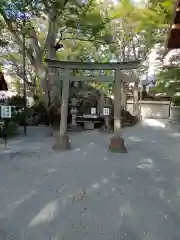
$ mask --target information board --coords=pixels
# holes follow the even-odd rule
[[[1,107],[1,118],[6,119],[12,118],[11,117],[12,115],[11,106],[8,106],[4,105],[2,106]]]
[[[94,107],[92,108],[91,109],[91,114],[95,115],[96,113],[96,108]]]
[[[110,109],[105,107],[104,109],[103,107],[103,115],[105,116],[109,116],[110,114]]]

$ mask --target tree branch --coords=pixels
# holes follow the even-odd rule
[[[7,18],[4,12],[0,9],[0,14],[3,16],[4,20],[5,21],[9,31],[10,31],[13,36],[13,37],[15,41],[21,49],[22,48],[24,47],[23,44],[22,40],[18,34],[16,32],[11,21]],[[33,65],[35,64],[35,60],[30,50],[31,49],[26,48],[27,55]]]
[[[43,2],[46,12],[50,11],[49,10],[49,6],[50,7],[47,0],[44,0]]]
[[[55,47],[56,43],[56,21],[57,14],[56,9],[51,8],[49,9],[48,10],[48,15],[47,13],[49,20],[48,33],[46,38],[45,45],[46,46],[48,45],[48,41],[52,38],[51,34],[52,36],[52,31],[54,32],[55,30],[55,33],[53,35],[55,35],[55,39],[52,40],[54,41],[50,43],[55,45],[50,47]],[[69,0],[65,0],[63,4],[63,6],[60,12],[59,14],[58,12],[58,15],[62,14],[62,13],[64,10]],[[52,19],[53,17],[53,21]],[[45,2],[46,4],[46,1]]]
[[[8,57],[7,61],[14,67],[16,68],[16,72],[18,76],[22,79],[23,79],[23,71],[17,62],[16,62],[17,60],[11,53]],[[35,87],[35,85],[31,82],[29,82],[27,78],[27,74],[26,73],[25,79],[26,83],[31,87]]]
[[[31,30],[30,31],[29,36],[31,40],[31,45],[32,43],[33,48],[35,51],[36,55],[36,59],[38,62],[42,62],[42,54],[41,49],[40,49],[38,40],[37,35],[35,31],[34,27],[31,26]]]
[[[70,38],[66,37],[68,38],[64,38],[61,40],[72,40],[79,41],[90,42],[94,42],[102,44],[106,44],[109,45],[110,43],[103,41],[105,42],[98,40],[92,39],[88,39],[74,38]],[[116,42],[111,42],[114,43]]]
[[[60,37],[56,44],[57,44],[61,43],[59,42],[63,40],[63,33],[67,30],[66,26],[64,29],[60,31]]]
[[[22,70],[21,70],[17,64],[13,63],[12,62],[12,67],[13,65],[16,69],[16,72],[18,76],[22,79],[25,80],[26,83],[27,83],[29,87],[36,87],[34,83],[30,82],[27,77],[27,73],[25,76],[25,79],[24,79],[24,75]]]

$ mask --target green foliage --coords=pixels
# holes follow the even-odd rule
[[[32,15],[26,18],[26,59],[27,65],[32,66],[28,70],[28,77],[32,76],[31,81],[32,83],[35,76],[38,81],[38,85],[36,82],[36,91],[38,86],[38,95],[42,90],[43,86],[42,77],[42,67],[44,67],[44,60],[48,55],[49,48],[53,47],[57,42],[63,44],[64,48],[55,53],[58,60],[69,60],[107,62],[113,59],[126,61],[137,59],[145,59],[155,43],[164,43],[166,37],[165,33],[170,22],[173,3],[169,0],[150,0],[148,6],[139,6],[130,0],[122,0],[111,9],[107,6],[100,4],[95,0],[88,1],[88,3],[82,3],[81,1],[69,0],[60,1],[56,0],[0,0],[0,26],[0,31],[1,35],[0,42],[0,46],[12,42],[12,36],[14,40],[13,49],[19,49],[19,52],[9,49],[8,54],[3,56],[11,65],[18,77],[22,79],[22,24],[23,26],[22,15],[20,19],[18,14],[24,12]],[[167,91],[171,96],[172,88],[172,84],[168,81],[161,82],[164,77],[160,75],[161,80],[157,82],[157,87],[164,88],[163,91]],[[107,92],[107,86],[104,85],[103,87]],[[12,11],[7,11],[10,5]],[[55,28],[52,27],[55,22]],[[110,74],[105,71],[106,75]],[[31,88],[32,92],[35,89]]]
[[[8,99],[7,104],[10,105],[14,106],[18,109],[22,109],[24,106],[24,97],[18,96],[20,95],[14,95],[16,96],[12,96],[12,97]]]
[[[13,137],[17,135],[18,133],[17,129],[18,131],[18,124],[15,122],[11,120],[9,122],[8,120],[6,127],[7,125],[6,130],[7,137]],[[0,130],[0,136],[2,139],[3,136],[2,127]]]
[[[170,68],[166,68],[161,70],[159,74],[156,77],[156,84],[155,88],[157,92],[164,93],[165,93],[169,96],[173,96],[174,95],[178,92],[180,92],[180,68],[176,67],[172,67]]]
[[[99,4],[94,0],[89,1],[87,4],[72,0],[67,1],[49,0],[7,0],[9,1],[2,0],[0,3],[0,18],[6,31],[7,32],[3,35],[12,41],[13,48],[9,45],[8,53],[2,55],[1,60],[7,60],[12,67],[11,69],[21,80],[23,76],[22,71],[22,50],[23,46],[22,39],[22,33],[24,32],[26,36],[26,66],[31,64],[31,70],[26,71],[27,73],[28,79],[32,80],[35,76],[39,82],[38,91],[43,88],[46,84],[44,84],[45,76],[44,77],[45,68],[44,59],[51,56],[54,52],[53,46],[57,43],[63,43],[64,49],[57,53],[57,59],[68,60],[89,60],[88,58],[90,50],[94,47],[95,42],[106,43],[111,40],[109,31],[106,27],[109,20],[107,14],[101,15],[101,4]],[[26,22],[22,21],[26,15]],[[30,90],[34,90],[32,86]],[[29,81],[27,86],[30,86]]]
[[[9,121],[7,127],[7,135],[8,137],[12,137],[18,134],[17,129],[18,131],[18,124],[17,123],[13,121]]]
[[[1,39],[0,40],[0,47],[4,47],[8,45],[9,42],[5,40]]]
[[[173,96],[171,100],[174,106],[180,106],[180,96]]]
[[[122,27],[117,28],[117,22],[114,31],[116,37],[114,38],[121,41],[121,45],[118,54],[123,49],[128,47],[132,49],[132,45],[133,47],[133,54],[135,59],[146,59],[148,52],[153,48],[154,44],[160,43],[164,44],[166,36],[166,32],[170,22],[170,16],[172,16],[172,9],[173,5],[172,1],[168,0],[157,1],[157,0],[153,1],[149,1],[149,5],[139,6],[137,4],[133,4],[133,1],[127,0],[129,1],[123,0],[117,5],[115,9],[112,10],[110,15],[114,20],[119,21],[119,25]],[[132,50],[130,52],[130,58],[132,55]]]
[[[13,116],[12,117],[13,122],[14,122],[19,125],[24,125],[25,119],[25,118],[27,115],[26,116],[24,111],[20,111],[18,112],[14,112]]]

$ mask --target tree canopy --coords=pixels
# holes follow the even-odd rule
[[[23,40],[22,35],[25,34],[26,38],[26,60],[28,68],[27,72],[27,81],[32,87],[36,78],[45,94],[53,89],[50,87],[51,83],[47,85],[47,70],[43,59],[48,58],[67,60],[90,61],[126,61],[139,59],[146,60],[149,53],[155,44],[165,44],[165,36],[172,14],[172,1],[168,0],[149,0],[147,4],[135,4],[130,0],[122,0],[115,5],[106,1],[99,3],[95,0],[84,1],[72,0],[66,0],[62,1],[54,0],[1,0],[0,5],[0,34],[1,32],[0,44],[2,51],[0,58],[2,63],[10,64],[11,69],[18,78],[22,79],[22,60]],[[105,70],[104,74],[108,74]]]

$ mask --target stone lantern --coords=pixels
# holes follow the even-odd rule
[[[77,101],[76,97],[72,97],[71,104],[71,112],[70,110],[71,116],[72,116],[70,129],[73,131],[79,131],[79,126],[77,124],[76,120],[76,116],[78,112],[77,107]]]
[[[71,101],[71,105],[72,107],[76,107],[77,105],[77,101],[76,97],[72,97]]]
[[[71,110],[72,119],[71,123],[71,127],[76,127],[77,125],[76,118],[77,112],[78,112],[76,107],[72,107]]]

